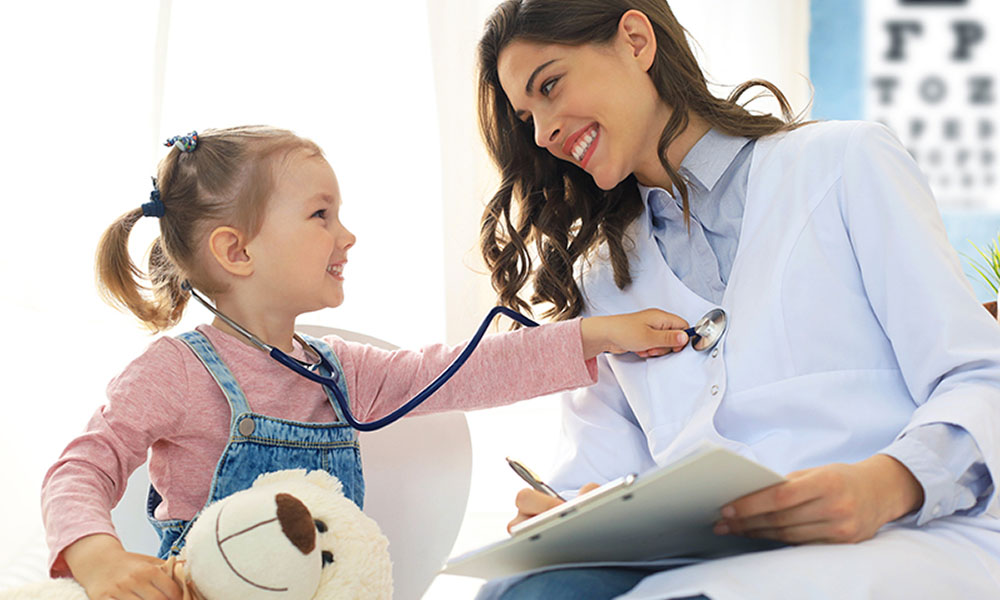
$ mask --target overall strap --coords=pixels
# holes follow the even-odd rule
[[[212,376],[227,399],[231,409],[231,418],[234,423],[237,416],[251,412],[245,395],[229,369],[221,359],[211,342],[201,333],[197,331],[188,331],[176,337],[186,344],[196,355]]]
[[[317,338],[303,334],[299,334],[313,349],[320,353],[329,363],[333,367],[333,372],[327,372],[321,363],[315,368],[324,376],[334,379],[338,388],[345,399],[350,400],[342,367],[336,355],[328,344]],[[325,386],[323,386],[330,402],[339,420],[344,423],[347,422],[339,404],[336,399],[332,391]]]

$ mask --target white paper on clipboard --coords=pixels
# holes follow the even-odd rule
[[[722,506],[735,499],[785,480],[782,476],[723,447],[708,444],[678,462],[653,469],[629,481],[617,480],[526,521],[511,537],[450,559],[441,572],[490,579],[548,566],[580,563],[642,561],[679,556],[717,556],[773,547],[773,543],[713,534],[712,529]]]

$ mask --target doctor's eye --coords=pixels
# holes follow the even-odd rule
[[[315,527],[319,533],[325,533],[328,529],[327,525],[323,521],[319,520],[314,520]]]
[[[559,79],[558,77],[554,77],[547,80],[541,85],[539,89],[540,93],[544,96],[549,96],[556,83]]]
[[[321,555],[322,557],[322,563],[324,567],[333,563],[334,559],[333,553],[329,551],[322,551]]]
[[[327,216],[327,210],[325,209],[320,209],[315,212],[310,216],[313,217],[317,217],[325,219]]]

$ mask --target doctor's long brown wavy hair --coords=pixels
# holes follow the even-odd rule
[[[480,246],[501,304],[519,310],[530,310],[531,304],[548,303],[552,305],[543,315],[562,320],[580,315],[584,302],[574,277],[574,265],[602,243],[607,243],[616,285],[623,290],[631,281],[625,230],[643,212],[642,201],[633,174],[609,192],[599,189],[590,175],[576,165],[557,158],[535,144],[531,127],[517,118],[500,83],[497,67],[499,54],[514,40],[571,45],[608,44],[615,38],[621,17],[629,10],[638,9],[648,17],[656,34],[656,53],[649,74],[662,101],[673,111],[660,137],[657,150],[667,174],[682,196],[685,218],[689,218],[687,184],[666,159],[666,148],[687,127],[689,111],[695,113],[723,133],[756,138],[800,126],[784,96],[772,83],[752,79],[738,86],[727,99],[714,97],[686,39],[686,34],[665,0],[505,0],[488,19],[478,46],[478,114],[480,131],[489,153],[501,173],[501,186],[488,203],[481,221]],[[747,89],[761,85],[777,99],[784,118],[752,114],[737,101]],[[530,304],[519,293],[528,283],[534,284]],[[534,269],[530,247],[533,243],[538,265]]]

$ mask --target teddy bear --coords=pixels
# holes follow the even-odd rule
[[[297,469],[273,472],[259,476],[250,488],[233,494],[206,507],[189,530],[184,548],[180,555],[167,561],[163,566],[182,587],[186,600],[390,600],[392,596],[392,572],[387,540],[373,520],[362,513],[354,503],[343,496],[340,481],[326,472]],[[88,600],[84,590],[74,580],[66,578],[40,582],[0,592],[0,600]]]

